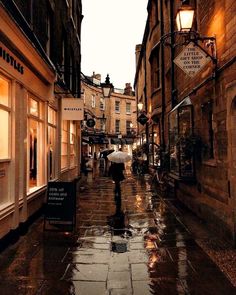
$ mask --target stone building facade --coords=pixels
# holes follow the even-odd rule
[[[94,151],[98,154],[100,150],[107,148],[118,150],[116,149],[120,148],[132,154],[132,147],[136,133],[136,100],[130,84],[128,82],[122,91],[114,88],[109,98],[104,98],[101,87],[101,76],[93,74],[91,77],[84,76],[81,81],[81,87],[84,99],[85,115],[85,121],[84,121],[82,134],[84,135],[82,139],[82,146],[84,146],[84,151],[93,155]],[[95,120],[95,126],[91,127],[87,126],[87,121],[92,118]]]
[[[51,0],[27,1],[21,1],[1,0],[0,6],[0,125],[5,127],[0,131],[0,239],[13,230],[17,229],[42,207],[46,199],[46,191],[48,182],[61,180],[72,181],[78,177],[79,169],[80,124],[75,121],[66,121],[61,118],[61,102],[64,97],[76,97],[80,91],[80,31],[82,16],[82,10],[81,1],[73,0],[68,1],[64,0],[55,1]]]
[[[149,0],[148,5],[148,15],[142,45],[139,49],[135,81],[136,97],[138,101],[143,101],[145,110],[150,118],[148,125],[145,131],[149,138],[155,125],[159,132],[159,142],[164,153],[168,154],[170,183],[175,188],[175,195],[197,214],[224,235],[235,241],[236,213],[235,148],[235,114],[236,70],[235,59],[236,51],[235,42],[236,34],[234,25],[235,21],[236,3],[230,0],[210,1],[177,1]],[[198,49],[208,57],[206,64],[195,74],[191,76],[176,64],[176,60],[183,50],[191,50],[196,53]],[[194,19],[191,36],[176,33],[177,29],[175,19],[178,9],[184,5],[191,5],[194,9]]]

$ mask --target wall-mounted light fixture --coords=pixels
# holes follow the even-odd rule
[[[138,106],[138,110],[141,111],[142,111],[143,107],[143,103],[141,102],[139,102],[137,106]]]
[[[176,21],[177,27],[179,32],[189,32],[192,28],[193,21],[194,17],[194,9],[190,6],[184,6],[186,5],[179,7],[176,17]]]

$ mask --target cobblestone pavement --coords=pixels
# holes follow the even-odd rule
[[[92,179],[90,175],[85,189],[79,193],[77,205],[77,227],[75,233],[59,232],[43,232],[43,217],[32,224],[26,233],[0,253],[0,294],[8,295],[34,295],[38,294],[45,295],[117,295],[182,294],[217,295],[236,294],[236,289],[205,251],[209,252],[209,235],[201,227],[197,227],[193,216],[175,200],[170,198],[164,199],[159,197],[151,191],[147,176],[138,178],[127,175],[126,179],[122,184],[122,211],[116,214],[117,204],[113,194],[114,185],[110,179],[106,177]],[[215,255],[210,255],[216,262]],[[201,242],[204,250],[200,247]]]

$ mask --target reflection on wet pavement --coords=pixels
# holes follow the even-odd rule
[[[218,295],[227,294],[236,294],[235,289],[207,255],[202,251],[185,225],[177,208],[172,206],[177,204],[175,199],[171,207],[171,199],[161,199],[151,191],[148,176],[137,178],[128,175],[126,179],[121,185],[122,195],[120,204],[114,197],[114,185],[110,179],[105,177],[99,178],[93,181],[89,177],[87,189],[78,194],[77,227],[75,232],[70,234],[49,232],[43,232],[43,217],[34,223],[25,235],[21,236],[18,241],[5,249],[0,255],[0,294],[34,295],[38,294],[47,295],[114,295],[183,294],[197,294],[201,295],[210,294]]]

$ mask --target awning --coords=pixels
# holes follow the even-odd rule
[[[126,138],[126,144],[133,144],[134,141],[133,138]]]
[[[170,111],[170,113],[177,109],[181,106],[183,106],[192,105],[192,104],[191,100],[189,96],[186,97],[178,104]]]
[[[96,136],[90,136],[89,138],[89,142],[92,144],[96,144],[100,143],[100,138]]]
[[[111,144],[121,144],[121,140],[118,138],[111,138]]]

